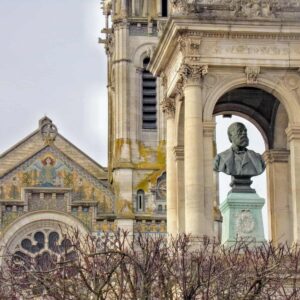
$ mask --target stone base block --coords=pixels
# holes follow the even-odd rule
[[[242,240],[257,243],[265,242],[262,214],[262,208],[265,203],[264,199],[260,197],[255,193],[234,193],[229,193],[225,201],[221,204],[220,209],[223,217],[222,232],[222,244],[230,245],[234,244],[238,240]]]

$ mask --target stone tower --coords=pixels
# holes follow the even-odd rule
[[[101,32],[106,35],[106,39],[100,39],[100,43],[104,43],[108,62],[108,90],[109,112],[109,180],[116,196],[115,210],[120,227],[130,231],[142,224],[165,224],[166,208],[165,137],[165,123],[164,116],[159,109],[159,101],[162,97],[161,79],[155,77],[148,71],[147,67],[157,43],[168,12],[167,1],[155,0],[121,0],[117,1],[103,1],[103,11],[107,21],[106,28]]]

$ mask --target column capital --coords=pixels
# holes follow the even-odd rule
[[[170,97],[166,97],[161,101],[160,105],[162,106],[162,112],[166,114],[167,118],[174,118],[175,116],[176,108],[175,99]]]
[[[290,152],[289,150],[285,149],[269,149],[271,150],[266,150],[263,154],[263,158],[266,164],[274,163],[278,162],[287,163],[289,158]]]
[[[181,160],[182,162],[184,159],[184,146],[175,146],[173,149],[174,157],[175,155],[175,160],[177,161]]]
[[[207,122],[203,122],[203,135],[206,137],[214,137],[215,133],[216,123],[215,121],[205,121]]]
[[[296,123],[298,124],[293,124],[289,125],[287,129],[286,130],[287,138],[288,142],[290,142],[295,139],[300,139],[300,124]]]
[[[183,63],[180,67],[178,72],[184,86],[187,85],[192,84],[200,84],[202,79],[208,72],[208,65],[191,64],[187,63]]]

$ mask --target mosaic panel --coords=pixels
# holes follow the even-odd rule
[[[20,200],[22,187],[60,188],[70,188],[72,191],[72,197],[73,201],[97,201],[99,204],[99,210],[103,212],[109,212],[113,211],[113,196],[111,191],[100,181],[95,178],[81,167],[66,157],[61,152],[50,146],[46,148],[0,179],[0,200]]]

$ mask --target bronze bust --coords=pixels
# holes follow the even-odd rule
[[[234,186],[237,182],[241,182],[242,190],[238,189],[239,193],[243,190],[250,192],[254,192],[250,188],[251,181],[250,178],[258,175],[262,174],[265,169],[265,164],[260,154],[246,148],[248,147],[249,141],[247,134],[247,130],[244,124],[237,122],[230,125],[228,129],[228,138],[232,144],[231,148],[230,148],[216,156],[214,166],[214,170],[218,172],[222,172],[232,176],[233,180],[231,186]]]

